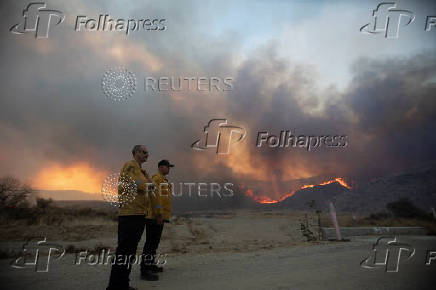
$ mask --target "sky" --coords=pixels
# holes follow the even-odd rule
[[[436,100],[436,26],[425,31],[427,16],[436,15],[436,3],[432,1],[395,1],[397,9],[410,11],[416,18],[406,26],[408,16],[400,17],[398,38],[386,39],[383,34],[366,34],[359,31],[361,27],[374,21],[372,14],[379,1],[106,1],[46,1],[47,9],[60,10],[66,18],[61,24],[50,26],[48,38],[36,39],[34,30],[19,34],[10,33],[10,27],[23,22],[23,11],[31,1],[2,1],[0,23],[1,55],[0,78],[2,90],[0,101],[0,175],[12,175],[38,189],[63,190],[78,190],[99,195],[104,177],[117,172],[130,158],[132,145],[145,143],[151,155],[144,166],[150,173],[156,172],[158,161],[165,158],[176,164],[169,178],[175,182],[231,182],[252,190],[255,194],[277,199],[290,192],[303,180],[342,177],[349,179],[372,178],[412,168],[435,160]],[[257,132],[279,135],[284,129],[306,136],[339,135],[347,136],[347,146],[335,148],[322,147],[308,151],[304,148],[256,147]],[[160,31],[133,31],[128,34],[117,31],[74,31],[77,15],[97,19],[100,14],[108,14],[115,19],[165,19],[166,30]],[[230,125],[245,128],[246,134],[243,141],[231,143],[229,155],[216,154],[215,149],[193,150],[190,145],[203,136],[203,129],[211,119],[227,119]],[[231,79],[232,90],[191,90],[154,92],[143,88],[146,77],[197,77]],[[115,102],[107,98],[102,91],[102,79],[106,71],[122,66],[136,76],[136,90],[126,102]]]

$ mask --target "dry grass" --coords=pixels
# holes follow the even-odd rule
[[[352,214],[338,214],[337,217],[339,226],[348,227],[357,227],[374,226],[397,227],[423,227],[427,229],[429,235],[436,235],[436,220],[434,219],[403,218],[389,217],[383,217],[377,218],[377,216],[359,215],[354,218]],[[330,214],[324,213],[321,216],[321,226],[326,227],[333,227],[333,223],[331,219]]]
[[[23,240],[37,236],[44,236],[52,240],[78,241],[106,236],[111,236],[116,233],[117,219],[117,212],[114,210],[108,210],[85,208],[62,208],[50,206],[44,207],[18,208],[10,208],[5,210],[0,213],[0,241],[6,241]]]

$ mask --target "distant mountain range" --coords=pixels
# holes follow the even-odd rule
[[[102,201],[102,195],[100,194],[94,194],[81,191],[73,190],[37,190],[37,196],[46,199],[51,198],[54,200],[98,200]]]
[[[173,207],[178,212],[182,212],[196,210],[248,208],[269,209],[311,210],[320,209],[325,212],[328,208],[328,201],[333,201],[338,212],[372,213],[384,210],[387,203],[406,197],[410,199],[415,205],[429,212],[431,207],[436,208],[436,166],[415,168],[407,172],[398,173],[366,181],[353,182],[353,189],[348,189],[337,183],[333,183],[321,186],[317,186],[296,191],[294,195],[280,202],[273,204],[258,204],[242,192],[235,192],[234,197],[221,199],[215,198],[205,198],[193,197],[173,198]],[[41,197],[54,199],[59,206],[80,205],[93,207],[108,203],[102,200],[101,195],[72,190],[43,190],[37,194]],[[312,203],[313,207],[308,207]]]

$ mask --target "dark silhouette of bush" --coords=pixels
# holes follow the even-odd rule
[[[17,178],[10,176],[0,177],[0,222],[5,223],[11,220],[23,220],[29,225],[41,224],[48,225],[60,225],[64,223],[78,219],[106,218],[113,221],[117,221],[118,217],[117,212],[91,208],[66,208],[58,207],[52,199],[36,198],[36,203],[33,207],[28,203],[28,198],[31,194],[35,194],[35,190],[27,185],[20,182]]]
[[[392,214],[387,212],[377,212],[379,213],[374,213],[370,214],[369,219],[376,220],[380,220],[387,219],[392,217]]]
[[[51,207],[52,207],[53,201],[52,199],[37,198],[36,203],[36,207],[39,209],[45,210]]]
[[[21,207],[21,208],[29,206],[27,199],[33,191],[29,186],[20,182],[17,178],[10,176],[4,176],[0,178],[0,209]]]
[[[395,217],[402,218],[411,218],[426,219],[430,219],[431,217],[429,213],[427,213],[423,210],[417,207],[407,198],[402,198],[396,201],[392,202],[391,202],[386,205],[387,210],[391,212]]]

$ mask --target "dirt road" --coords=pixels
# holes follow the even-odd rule
[[[436,237],[420,236],[400,236],[399,240],[414,247],[416,251],[414,256],[409,260],[400,262],[398,272],[389,273],[382,267],[367,269],[361,267],[359,262],[371,254],[372,246],[378,237],[356,237],[350,242],[330,242],[314,245],[307,245],[248,252],[168,255],[165,272],[160,274],[160,281],[152,282],[140,280],[138,266],[134,267],[131,276],[131,285],[140,289],[275,289],[419,289],[435,289],[436,281],[436,260],[429,266],[425,265],[427,250],[436,250]],[[67,254],[61,259],[52,263],[48,273],[37,273],[32,268],[14,269],[9,264],[10,260],[0,260],[2,289],[75,289],[106,289],[110,268],[106,265],[75,265],[75,254]]]

